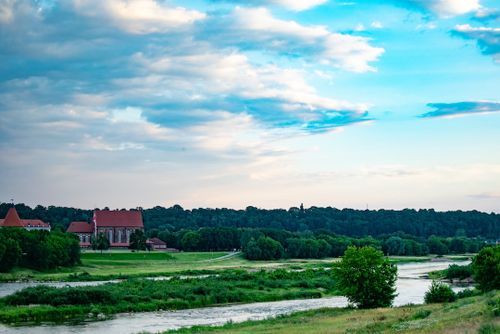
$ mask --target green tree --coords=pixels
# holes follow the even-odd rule
[[[395,284],[397,276],[397,267],[389,262],[384,256],[382,252],[377,250],[372,247],[367,246],[362,248],[350,247],[346,250],[342,259],[336,266],[334,270],[334,274],[338,281],[338,287],[342,294],[346,296],[350,302],[361,308],[366,308],[387,307],[391,306],[396,294]]]
[[[18,242],[16,240],[8,238],[0,239],[0,272],[6,272],[10,271],[13,267],[17,265],[21,257],[21,249]]]
[[[133,250],[146,250],[146,237],[143,231],[144,230],[136,229],[130,236],[130,243],[129,248]]]
[[[473,259],[472,264],[473,278],[478,283],[480,290],[487,291],[495,289],[500,289],[500,246],[498,245],[496,246],[486,247],[481,250]]]
[[[405,240],[399,237],[395,236],[391,236],[391,237],[387,239],[384,243],[383,247],[386,252],[387,255],[405,255],[405,251],[406,245]]]
[[[424,300],[427,304],[432,303],[438,303],[451,302],[455,301],[457,297],[453,290],[446,284],[437,281],[433,281],[430,288],[425,294]]]
[[[254,238],[251,238],[246,244],[246,245],[243,250],[244,254],[245,257],[250,260],[260,260],[262,256],[261,254],[262,254],[257,242]]]
[[[247,259],[254,260],[273,260],[282,258],[284,254],[284,249],[282,245],[277,241],[269,237],[262,236],[256,241],[252,237],[243,250],[244,255]]]
[[[284,254],[284,249],[282,245],[277,241],[269,237],[260,237],[257,241],[258,246],[261,251],[261,260],[274,260],[282,258]]]
[[[181,245],[183,250],[192,251],[197,250],[199,244],[201,240],[201,236],[198,232],[190,231],[192,232],[188,232],[182,237],[181,241]]]
[[[109,249],[110,245],[109,241],[108,240],[105,236],[104,233],[98,233],[98,235],[92,237],[91,244],[92,249],[96,250],[100,250],[100,251],[102,255],[102,251],[105,250]]]
[[[449,252],[449,250],[446,244],[439,238],[435,236],[430,236],[427,242],[427,245],[430,253],[433,254],[439,255],[443,255]]]

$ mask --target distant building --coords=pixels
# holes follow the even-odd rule
[[[154,237],[146,240],[146,244],[149,249],[154,250],[166,250],[167,248],[167,244],[159,238]]]
[[[50,225],[38,219],[21,219],[19,216],[15,207],[11,207],[8,211],[6,216],[4,219],[0,219],[0,227],[19,227],[24,228],[27,230],[43,230],[50,231],[51,229]]]
[[[91,240],[93,232],[93,225],[83,221],[74,221],[76,222],[71,222],[66,232],[72,233],[76,234],[79,238],[80,242],[80,247],[90,247],[91,243]]]
[[[141,211],[133,210],[94,210],[92,223],[82,222],[72,222],[66,231],[78,235],[81,247],[89,247],[90,245],[92,235],[96,235],[99,233],[103,233],[110,243],[110,247],[128,247],[130,243],[130,236],[136,229],[144,230],[144,228]]]

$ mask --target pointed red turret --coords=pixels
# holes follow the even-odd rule
[[[16,209],[13,207],[9,209],[5,218],[2,225],[4,227],[24,227],[18,214]]]

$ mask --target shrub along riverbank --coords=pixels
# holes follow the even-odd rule
[[[0,299],[0,322],[6,323],[37,322],[47,321],[56,322],[72,320],[97,319],[114,313],[165,310],[173,310],[211,306],[232,303],[243,303],[312,298],[319,298],[323,296],[337,294],[331,271],[321,269],[293,272],[280,269],[272,271],[261,271],[252,273],[234,270],[222,272],[217,275],[203,278],[188,278],[174,277],[169,280],[160,280],[136,279],[94,287],[55,288],[42,286],[25,289],[14,294]]]

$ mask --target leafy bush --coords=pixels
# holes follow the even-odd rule
[[[384,257],[382,252],[370,247],[365,247],[359,248],[353,247],[349,247],[344,254],[343,258],[334,269],[335,276],[338,280],[338,287],[342,293],[347,297],[350,302],[355,304],[360,308],[389,307],[396,295],[396,290],[395,285],[397,274],[397,267],[390,263],[388,259]]]
[[[472,266],[473,276],[474,280],[478,283],[480,289],[484,291],[488,291],[496,289],[500,289],[500,245],[489,247],[483,248],[474,258],[472,262]]]
[[[456,300],[457,298],[456,294],[453,291],[447,284],[436,281],[433,281],[431,286],[429,290],[425,294],[424,298],[426,303],[435,303],[452,302]]]
[[[452,264],[446,269],[445,276],[446,279],[463,279],[468,278],[472,276],[472,266],[470,265],[461,266],[454,264]]]

